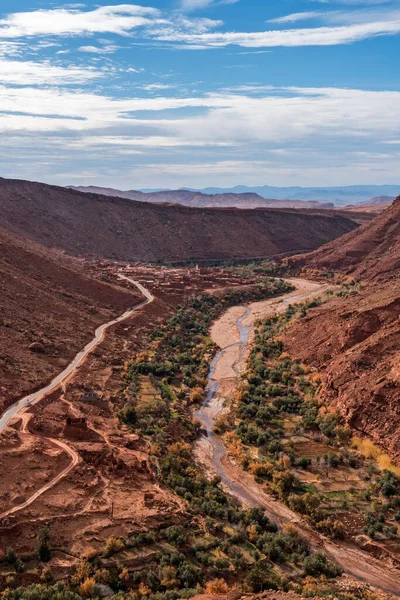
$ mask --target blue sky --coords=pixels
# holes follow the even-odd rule
[[[141,0],[137,4],[109,0],[65,4],[47,0],[1,0],[0,17],[0,154],[2,176],[45,181],[58,184],[102,185],[122,188],[255,185],[330,185],[400,183],[400,0]]]

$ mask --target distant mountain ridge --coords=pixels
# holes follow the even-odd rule
[[[334,204],[329,202],[323,202],[303,200],[288,200],[264,198],[255,192],[206,194],[202,192],[182,189],[178,190],[168,190],[148,192],[133,190],[123,191],[118,189],[93,186],[69,186],[67,188],[86,193],[94,193],[114,197],[118,197],[126,199],[156,203],[166,203],[179,204],[199,208],[225,208],[232,207],[245,209],[250,208],[306,208],[329,209],[334,208]]]
[[[379,196],[377,197],[371,198],[370,200],[362,204],[364,206],[384,206],[389,205],[393,203],[395,199],[395,197],[387,196]]]
[[[360,204],[369,200],[374,197],[385,196],[393,198],[397,197],[400,193],[400,184],[390,184],[386,185],[358,185],[330,187],[311,187],[291,186],[287,187],[271,186],[246,186],[242,185],[229,188],[208,187],[201,189],[197,189],[185,188],[186,191],[196,191],[206,194],[238,194],[253,193],[265,198],[273,198],[277,200],[302,200],[324,202],[333,202],[336,206],[341,206],[349,204]],[[149,193],[159,192],[160,190],[143,189],[142,192]]]

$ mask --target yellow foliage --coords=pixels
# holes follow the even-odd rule
[[[110,580],[110,573],[107,569],[103,568],[104,569],[97,569],[94,576],[97,583],[108,584]]]
[[[155,443],[151,445],[150,450],[151,454],[152,454],[155,456],[160,457],[161,455],[161,449],[159,445]]]
[[[232,457],[238,460],[242,460],[245,456],[243,445],[236,432],[233,431],[226,434],[224,437],[228,450]]]
[[[79,594],[84,598],[89,598],[93,595],[96,583],[94,578],[86,578],[79,588]]]
[[[387,470],[391,471],[400,477],[400,469],[394,465],[391,461],[389,456],[381,451],[372,441],[355,437],[353,440],[353,445],[361,454],[367,458],[374,459],[379,469],[383,470]]]
[[[109,537],[106,542],[105,554],[108,556],[112,554],[116,553],[120,551],[125,548],[124,542],[120,539],[113,537]]]
[[[76,567],[74,578],[74,580],[78,583],[82,582],[83,581],[89,577],[91,569],[91,565],[86,561],[84,560],[80,560]]]
[[[119,575],[119,580],[122,582],[126,584],[129,580],[129,572],[127,568],[125,566],[121,571]]]
[[[202,388],[198,387],[197,387],[193,389],[190,395],[190,397],[191,401],[195,403],[199,403],[203,401],[204,395]]]
[[[89,561],[95,558],[97,554],[97,553],[96,549],[90,546],[86,547],[82,554],[82,558]]]
[[[146,596],[150,595],[151,591],[149,587],[143,582],[141,582],[139,586],[138,591],[141,596]]]
[[[289,456],[285,454],[286,455],[283,455],[279,461],[280,466],[284,469],[289,469],[291,465],[291,461]]]
[[[168,446],[168,453],[174,456],[185,456],[183,455],[189,456],[191,453],[191,448],[189,444],[182,442],[177,442]]]
[[[272,464],[268,462],[260,462],[254,461],[250,466],[250,471],[254,476],[259,477],[268,476],[272,474],[273,468]]]
[[[254,543],[255,542],[257,541],[258,537],[258,533],[257,526],[253,524],[248,526],[247,530],[249,537],[250,542]]]
[[[221,579],[216,578],[212,580],[211,580],[206,584],[205,591],[206,594],[223,594],[228,592],[229,591],[229,587],[225,580],[221,578]]]
[[[179,581],[177,577],[177,572],[174,566],[168,565],[170,566],[165,566],[162,570],[162,575],[161,584],[168,589],[172,589],[179,586]]]

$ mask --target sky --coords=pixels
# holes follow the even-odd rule
[[[249,185],[318,186],[400,183],[400,0],[142,0],[137,4],[109,0],[75,3],[61,3],[50,0],[2,0],[0,6],[0,175],[64,185],[97,185],[128,189]]]

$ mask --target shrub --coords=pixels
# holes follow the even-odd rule
[[[205,589],[205,593],[208,594],[224,594],[228,592],[229,591],[229,587],[224,579],[220,578],[221,579],[215,578],[207,583]]]
[[[340,566],[330,561],[323,553],[318,552],[307,557],[304,562],[304,571],[306,575],[317,577],[323,575],[329,578],[333,578],[338,577],[342,574],[343,570]]]

